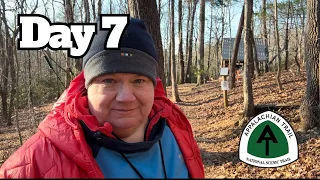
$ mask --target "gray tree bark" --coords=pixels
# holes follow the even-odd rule
[[[250,71],[250,65],[253,61],[252,53],[251,40],[251,26],[253,7],[253,0],[245,0],[244,24],[244,63],[243,78],[243,82],[244,104],[244,108],[243,119],[239,122],[239,126],[242,127],[247,123],[250,118],[254,116],[254,102],[253,98],[252,81],[252,76],[251,78],[252,73]]]
[[[305,59],[306,65],[307,85],[304,98],[301,104],[300,109],[300,115],[302,122],[303,130],[306,131],[315,127],[320,127],[320,120],[319,97],[319,41],[317,40],[319,37],[319,15],[320,11],[319,10],[320,0],[308,0],[307,3],[307,21],[305,39],[305,55],[306,61]]]
[[[71,0],[66,0],[64,1],[65,15],[65,22],[68,23],[72,23],[74,22],[73,13],[74,15],[73,11],[73,8],[71,2]],[[70,83],[71,79],[71,59],[70,57],[66,55],[66,66],[65,83],[65,87],[68,87]]]
[[[186,77],[185,79],[186,83],[191,83],[191,79],[192,73],[191,75],[192,58],[192,47],[193,39],[194,23],[194,19],[196,8],[196,7],[198,0],[193,0],[193,7],[191,17],[191,21],[189,38],[188,49],[188,56],[186,72]]]
[[[172,86],[171,84],[172,90],[172,101],[176,103],[177,102],[181,102],[178,91],[177,83],[176,78],[176,70],[175,53],[175,37],[174,20],[174,0],[172,0],[171,3],[171,14],[170,18],[171,26],[171,33],[170,31],[171,37],[171,80]]]
[[[267,19],[266,15],[267,17],[266,6],[266,0],[262,0],[262,29],[264,42],[265,46],[266,46],[265,51],[267,57],[266,58],[268,61],[269,57],[269,51],[267,45],[268,47],[268,39],[267,24],[267,20],[265,19]],[[268,72],[269,70],[269,66],[267,61],[265,64],[265,72]]]
[[[285,42],[284,46],[285,50],[285,70],[288,70],[289,53],[289,48],[288,50],[289,44],[289,22],[290,16],[291,2],[292,1],[288,0],[288,4],[287,15],[285,29]]]
[[[102,11],[102,0],[98,0],[98,15],[100,15]]]
[[[278,19],[278,13],[277,4],[277,0],[274,0],[274,19],[275,31],[277,51],[278,66],[276,67],[278,67],[276,81],[278,85],[279,90],[282,90],[282,84],[280,80],[281,72],[281,50],[279,42],[280,40],[279,36]]]
[[[144,21],[147,26],[148,30],[152,37],[154,41],[157,52],[158,58],[158,64],[157,73],[158,77],[162,80],[163,88],[164,86],[164,90],[166,93],[166,77],[164,71],[164,63],[163,48],[161,36],[160,25],[160,20],[157,8],[156,1],[157,0],[149,0],[145,1],[135,0],[128,0],[128,6],[130,14],[133,17],[138,18]]]
[[[184,79],[185,75],[184,70],[185,68],[184,64],[183,49],[183,45],[182,28],[182,0],[179,0],[178,8],[179,10],[179,19],[178,23],[179,31],[178,29],[179,39],[179,43],[178,56],[180,64],[179,82],[179,84],[183,84],[185,81]]]
[[[198,72],[197,75],[197,85],[203,84],[204,82],[203,74],[204,72],[204,35],[205,17],[205,0],[200,0],[200,19],[199,36],[199,57],[200,55],[197,65]]]
[[[244,21],[244,6],[243,6],[241,15],[239,23],[237,32],[234,43],[233,48],[233,52],[231,62],[229,76],[229,88],[232,89],[235,87],[235,70],[237,58],[239,47],[240,42],[243,29]]]

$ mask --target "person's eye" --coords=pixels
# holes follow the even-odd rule
[[[135,82],[133,83],[139,84],[141,84],[146,81],[142,79],[137,79],[133,81]]]
[[[101,81],[104,83],[109,84],[115,83],[115,80],[111,79],[105,79]]]

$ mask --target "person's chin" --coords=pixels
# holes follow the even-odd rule
[[[115,121],[114,124],[115,128],[119,129],[123,129],[123,130],[132,128],[137,127],[139,126],[139,122],[136,118],[128,117],[130,118],[126,117],[121,117],[123,118],[119,118],[115,119],[116,123]]]

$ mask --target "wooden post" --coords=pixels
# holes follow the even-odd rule
[[[223,90],[224,103],[224,107],[228,107],[228,103],[227,90]],[[226,81],[226,76],[223,76],[223,80]]]

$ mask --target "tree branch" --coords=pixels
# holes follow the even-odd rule
[[[272,57],[272,59],[268,62],[268,66],[269,65],[275,60],[278,55],[276,53],[276,55]],[[285,48],[283,47],[281,50],[281,54],[283,52]]]

